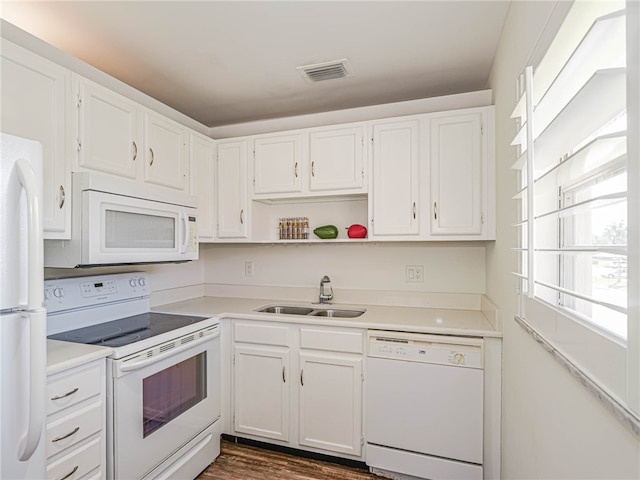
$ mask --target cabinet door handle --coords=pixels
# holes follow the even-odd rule
[[[154,162],[154,153],[152,148],[149,148],[150,154],[150,160],[149,165],[152,166]]]
[[[303,373],[303,369],[301,369],[300,376],[300,380],[301,386],[304,386]]]
[[[62,209],[64,205],[66,196],[65,194],[65,190],[63,185],[60,185],[59,190],[59,209]]]
[[[437,220],[437,202],[434,202],[434,219]]]
[[[59,478],[58,480],[65,480],[70,477],[78,470],[79,466],[77,464],[69,473],[64,476]]]
[[[133,154],[133,161],[135,161],[137,157],[138,151],[137,145],[135,141],[132,142]]]
[[[414,200],[413,205],[413,219],[416,219],[416,203]]]
[[[59,400],[70,396],[76,393],[79,389],[78,387],[77,387],[72,390],[64,394],[51,397],[51,400]]]
[[[311,171],[312,177],[315,177],[315,170],[314,165],[315,167],[315,161],[312,161],[311,166]]]
[[[286,383],[286,379],[285,372],[286,367],[284,365],[282,368],[282,375],[283,383]]]
[[[65,435],[58,437],[55,438],[50,441],[54,442],[57,442],[65,439],[70,437],[79,431],[80,428],[81,427],[77,426],[72,431]]]
[[[243,226],[244,222],[244,209],[241,209],[240,214],[240,222]]]
[[[294,166],[294,170],[295,178],[298,178],[298,162],[295,162]]]

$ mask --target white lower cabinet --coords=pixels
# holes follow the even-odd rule
[[[357,355],[349,355],[326,352],[301,351],[299,356],[300,366],[300,383],[299,444],[302,445],[356,456],[360,456],[362,444],[362,367],[363,359]]]
[[[355,459],[362,459],[362,399],[364,332],[356,329],[317,326],[311,327],[264,322],[236,321],[233,330],[233,396],[232,409],[234,434],[296,448]]]
[[[289,414],[290,382],[288,378],[290,372],[289,365],[289,354],[286,348],[263,346],[250,346],[236,345],[234,349],[234,379],[235,403],[234,426],[236,432],[254,435],[271,439],[289,441]]]
[[[101,359],[51,375],[47,379],[47,421],[46,430],[47,480],[101,478],[105,476],[106,449],[104,428],[106,411],[105,400],[105,360]]]

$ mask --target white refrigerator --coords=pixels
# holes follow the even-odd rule
[[[44,436],[46,377],[46,313],[43,307],[43,245],[42,208],[42,149],[40,143],[1,133],[0,191],[0,480],[46,479],[46,452]]]

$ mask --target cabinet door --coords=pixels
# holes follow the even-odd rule
[[[218,223],[217,234],[218,238],[248,238],[247,185],[247,142],[242,140],[218,144],[217,175],[217,219]]]
[[[144,180],[149,183],[185,191],[188,184],[188,172],[186,130],[183,126],[153,112],[146,112],[145,117],[145,147]]]
[[[483,112],[477,112],[432,117],[430,124],[431,235],[481,235],[483,231],[483,210],[484,206],[482,180],[484,144],[482,131],[483,121]]]
[[[288,349],[268,346],[248,346],[236,344],[234,348],[234,428],[237,433],[243,433],[284,441],[289,441],[289,397],[290,393],[289,364],[289,356]]]
[[[70,202],[67,197],[70,193],[70,165],[71,75],[69,71],[10,42],[2,39],[1,48],[1,92],[2,104],[0,120],[3,132],[39,141],[42,145],[43,155],[43,199],[44,239],[70,239]]]
[[[362,356],[342,355],[335,353],[302,352],[300,354],[300,396],[299,443],[306,446],[359,456],[362,448]]]
[[[189,156],[190,154],[190,194],[198,197],[198,235],[200,241],[205,241],[212,240],[214,236],[214,193],[215,189],[214,174],[215,164],[214,160],[215,156],[215,141],[212,139],[191,131],[190,136]]]
[[[79,111],[78,166],[82,169],[89,169],[113,174],[133,179],[137,177],[137,168],[136,161],[143,161],[144,153],[140,138],[140,125],[141,119],[138,105],[119,95],[84,79],[80,79],[78,83],[79,98],[78,107]]]
[[[259,138],[254,140],[254,194],[286,193],[301,192],[302,149],[300,135],[283,135],[283,136]]]
[[[370,195],[371,229],[372,237],[386,237],[419,236],[420,228],[418,213],[419,200],[419,124],[417,120],[400,122],[378,123],[373,125],[373,142],[372,191]]]
[[[364,126],[341,128],[312,132],[310,136],[310,191],[349,190],[366,193],[366,184],[364,180]]]

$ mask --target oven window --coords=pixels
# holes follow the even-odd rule
[[[206,372],[206,351],[183,361],[144,379],[143,384],[143,439],[159,429],[207,397]]]

